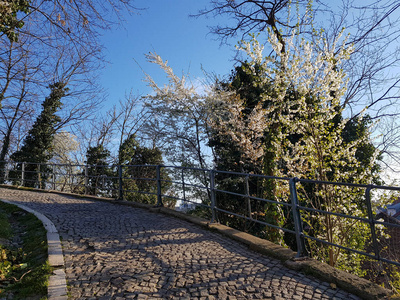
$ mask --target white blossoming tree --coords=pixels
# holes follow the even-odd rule
[[[165,86],[161,87],[146,73],[146,79],[149,85],[153,90],[155,94],[146,96],[146,105],[154,115],[148,126],[151,135],[159,137],[164,153],[172,163],[178,163],[185,165],[206,168],[210,166],[206,155],[204,149],[207,138],[207,112],[205,102],[206,96],[199,93],[191,82],[187,82],[187,77],[183,75],[181,78],[175,75],[171,67],[156,53],[150,53],[146,56],[149,62],[157,64],[165,73],[169,82]]]
[[[184,75],[178,77],[167,63],[157,53],[149,53],[146,57],[150,63],[157,64],[164,72],[168,80],[167,84],[163,86],[159,86],[150,75],[146,74],[146,79],[149,85],[153,90],[153,94],[145,96],[145,104],[149,111],[152,117],[148,120],[147,125],[144,129],[154,145],[161,149],[166,159],[166,164],[175,164],[182,166],[206,169],[210,169],[212,162],[212,154],[211,149],[207,146],[208,138],[208,125],[207,120],[209,116],[209,109],[207,103],[208,93],[207,86],[202,86],[198,88]],[[186,171],[187,179],[196,184],[200,183],[208,188],[209,181],[209,174],[205,172],[192,170]],[[210,201],[210,196],[208,191],[200,190],[195,190],[191,192],[195,199],[206,203]],[[181,173],[175,175],[180,179]]]
[[[294,30],[290,38],[278,39],[273,32],[269,32],[269,43],[273,50],[274,55],[264,57],[263,48],[255,38],[249,43],[245,42],[240,46],[251,58],[250,69],[261,66],[264,71],[264,77],[254,85],[268,83],[271,88],[263,95],[263,103],[254,109],[254,118],[251,136],[241,128],[238,121],[235,129],[228,121],[219,123],[238,145],[247,159],[258,159],[263,156],[269,158],[269,175],[304,178],[325,181],[364,183],[371,183],[377,151],[362,166],[357,154],[358,148],[370,143],[368,134],[346,142],[344,136],[349,120],[342,117],[342,109],[340,103],[346,89],[346,77],[340,66],[351,55],[352,47],[346,47],[344,41],[339,38],[329,43],[321,34],[316,33],[312,42],[301,39]],[[308,234],[330,243],[334,243],[347,247],[364,250],[369,238],[369,229],[365,223],[354,220],[321,213],[317,217],[314,213],[305,216],[303,221],[308,229]],[[308,207],[335,213],[345,213],[360,217],[367,215],[362,200],[363,191],[324,184],[311,186],[304,184],[299,186],[303,191],[299,194],[301,203]],[[310,241],[308,245],[312,256],[317,257],[333,266],[361,271],[356,262],[359,258],[354,253],[350,264],[348,254],[339,249],[325,244]],[[275,187],[275,195],[280,198],[288,197],[289,193],[287,185],[278,183]],[[240,99],[227,104],[230,114],[245,103]],[[244,135],[254,143],[246,149],[246,139],[239,135]],[[264,137],[264,147],[260,147],[259,139],[252,137]],[[281,220],[286,218],[282,211]],[[286,48],[283,52],[283,42]],[[240,120],[239,113],[236,119]]]

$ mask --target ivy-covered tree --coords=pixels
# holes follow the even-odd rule
[[[41,174],[46,171],[46,167],[41,165],[47,163],[53,156],[53,141],[55,133],[56,133],[55,128],[61,119],[56,113],[61,108],[62,104],[61,99],[65,96],[67,91],[66,84],[62,82],[57,82],[57,83],[50,85],[51,92],[42,104],[42,110],[29,132],[23,143],[22,148],[11,155],[11,159],[18,163],[12,177],[15,178],[21,178],[22,162],[27,162],[25,169],[24,185],[29,187],[40,186],[44,183],[46,176]]]
[[[355,155],[356,158],[359,163],[358,173],[361,173],[363,169],[367,168],[371,168],[372,183],[379,185],[383,184],[381,177],[381,167],[378,161],[382,161],[382,156],[380,152],[377,153],[377,148],[370,139],[364,139],[370,135],[370,128],[373,124],[372,118],[368,115],[364,115],[355,118],[349,119],[344,128],[342,132],[342,137],[345,143],[348,144],[356,140],[362,140],[357,147]]]

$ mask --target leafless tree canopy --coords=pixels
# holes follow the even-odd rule
[[[0,160],[6,158],[10,151],[14,151],[28,130],[31,122],[48,92],[47,87],[54,82],[63,82],[67,84],[68,93],[63,100],[64,104],[60,113],[62,120],[57,127],[57,131],[67,126],[74,126],[89,118],[94,117],[98,108],[104,97],[102,90],[96,81],[98,73],[103,64],[102,47],[98,38],[102,31],[122,23],[124,13],[137,11],[132,5],[132,0],[111,0],[103,1],[81,0],[58,0],[54,1],[38,0],[31,0],[29,4],[29,13],[22,12],[17,15],[25,24],[20,28],[14,28],[19,37],[17,41],[10,40],[3,32],[0,37],[0,129],[1,147]]]
[[[124,141],[131,135],[135,135],[136,139],[142,144],[147,144],[151,146],[148,140],[144,139],[149,135],[149,132],[143,133],[148,130],[148,125],[153,116],[149,109],[144,105],[142,97],[134,94],[132,91],[126,95],[125,99],[120,101],[110,109],[103,113],[98,114],[93,118],[91,122],[88,122],[83,126],[76,127],[73,132],[79,140],[82,154],[86,153],[87,149],[94,146],[103,146],[107,149],[112,150],[119,149]],[[117,162],[117,157],[112,157],[115,162]]]
[[[16,28],[17,33],[29,34],[38,37],[40,36],[39,29],[50,25],[53,29],[53,34],[68,36],[72,42],[78,43],[82,42],[75,37],[81,37],[99,34],[99,30],[110,29],[111,26],[121,22],[123,19],[123,12],[133,12],[137,10],[132,4],[133,0],[107,0],[103,1],[81,0],[57,0],[53,1],[41,0],[31,0],[29,3],[29,12],[25,14],[21,13],[20,21],[24,21],[25,25],[34,21],[38,27],[36,31],[32,31],[32,27],[23,26],[21,29]],[[111,21],[116,19],[118,21]]]
[[[228,24],[220,25],[210,28],[211,32],[218,35],[224,43],[230,38],[237,36],[245,37],[250,33],[264,32],[268,28],[272,29],[279,39],[282,35],[281,27],[292,28],[297,25],[298,20],[296,15],[288,19],[288,11],[292,3],[292,0],[277,0],[267,1],[249,0],[243,1],[221,0],[212,0],[209,7],[202,10],[197,14],[192,16],[198,17],[203,16],[212,16],[217,18],[221,15],[226,15],[230,20]],[[305,6],[310,1],[306,0],[298,0],[300,6]],[[308,21],[305,18],[299,21],[302,22]]]

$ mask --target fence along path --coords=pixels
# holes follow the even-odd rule
[[[338,289],[332,289],[329,284],[286,268],[279,261],[251,251],[244,245],[180,219],[157,214],[141,209],[102,202],[76,198],[64,195],[0,188],[0,198],[18,202],[46,215],[56,226],[62,239],[67,280],[71,299],[349,299],[359,299],[358,297]]]

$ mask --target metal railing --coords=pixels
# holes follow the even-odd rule
[[[254,232],[259,235],[271,233],[291,236],[298,257],[308,256],[313,244],[323,245],[396,266],[400,266],[400,253],[388,248],[385,241],[393,237],[387,236],[388,232],[400,232],[400,221],[383,213],[383,219],[379,219],[382,213],[375,210],[371,198],[379,191],[391,191],[400,192],[399,187],[343,183],[279,177],[186,167],[155,165],[119,166],[38,164],[11,162],[2,162],[0,171],[2,183],[43,189],[114,198],[121,200],[136,200],[159,206],[167,205],[171,207],[184,208],[189,206],[193,210],[200,207],[200,211],[213,222],[221,221],[225,224],[237,227],[243,226],[245,231]],[[335,232],[336,228],[323,228],[322,224],[328,220],[340,227],[347,223],[352,231],[355,227],[363,229],[359,233],[365,240],[360,249],[353,245],[350,235],[344,243],[338,243],[343,237],[333,240],[327,239],[323,230]],[[354,211],[364,211],[353,215],[351,209],[340,210],[328,205],[324,193],[329,195],[331,203],[340,202],[339,196],[352,198]],[[277,211],[288,220],[285,224],[271,217]],[[269,189],[272,185],[277,190],[272,193]]]

